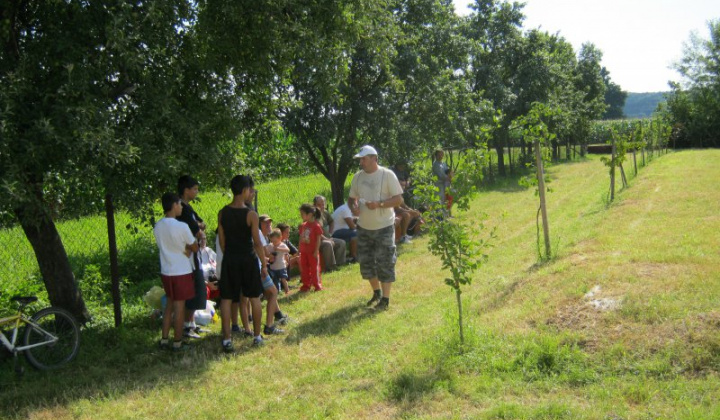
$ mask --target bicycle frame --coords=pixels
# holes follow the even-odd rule
[[[17,353],[29,349],[41,346],[52,344],[59,340],[58,338],[44,330],[38,325],[21,314],[20,314],[9,317],[0,319],[0,326],[7,324],[15,323],[15,326],[13,327],[11,339],[7,338],[4,333],[0,330],[0,341],[7,350],[13,353]],[[41,333],[45,336],[46,340],[32,345],[22,346],[16,346],[15,344],[18,338],[21,323],[31,326],[37,331]]]

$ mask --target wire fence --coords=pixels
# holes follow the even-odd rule
[[[100,286],[107,285],[105,292],[109,296],[110,263],[107,220],[104,214],[77,219],[56,221],[56,225],[73,271],[83,293],[98,284],[88,285],[91,280],[97,283],[96,272],[104,279]],[[115,228],[119,274],[123,282],[133,283],[156,278],[159,271],[159,258],[150,222],[142,222],[126,212],[116,211],[115,216]],[[331,196],[329,183],[319,174],[295,178],[288,178],[257,185],[258,192],[256,202],[257,211],[271,215],[275,223],[284,222],[295,228],[301,221],[298,210],[302,203],[311,202],[316,194]],[[0,238],[6,246],[0,248],[0,259],[6,263],[0,265],[0,290],[6,299],[15,294],[43,294],[44,286],[34,252],[21,227],[16,226],[0,230]],[[208,244],[214,247],[215,232],[217,225],[217,214],[232,198],[230,191],[201,191],[198,201],[193,203],[194,208],[207,224]],[[155,204],[156,219],[162,217],[159,204]]]

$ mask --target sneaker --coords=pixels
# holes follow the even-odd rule
[[[375,307],[374,309],[379,311],[383,311],[388,309],[389,304],[389,300],[387,299],[381,299]]]
[[[192,346],[185,342],[180,342],[182,343],[178,346],[176,346],[173,342],[173,345],[171,347],[172,351],[175,352],[183,352],[191,349],[193,347]]]
[[[354,264],[358,262],[356,258],[350,257],[351,258],[347,259],[347,264]]]
[[[234,347],[232,341],[228,341],[230,342],[222,343],[222,348],[225,353],[230,353],[234,352]]]
[[[239,326],[239,325],[235,324],[237,325],[232,325],[231,329],[232,333],[239,333],[243,331]]]
[[[264,334],[269,335],[274,335],[281,334],[285,333],[285,331],[279,328],[278,328],[274,325],[270,326],[265,326],[264,330]]]
[[[195,339],[197,339],[201,338],[200,335],[195,332],[193,328],[189,327],[185,327],[183,332],[183,336]]]
[[[276,323],[281,325],[285,325],[288,323],[289,319],[289,317],[285,314],[281,314],[283,315],[275,315],[275,317],[274,318]]]
[[[199,326],[197,326],[193,328],[194,332],[198,334],[205,333],[210,333],[211,331],[211,330],[203,328]]]
[[[400,244],[410,244],[412,243],[408,236],[409,235],[404,235],[406,236],[401,237],[399,241],[397,242]]]
[[[265,342],[262,336],[261,336],[253,339],[253,343],[252,346],[255,347],[259,347],[264,346]]]
[[[171,345],[168,339],[164,343],[163,340],[160,340],[158,344],[159,344],[159,349],[162,350],[170,350]]]
[[[372,298],[368,301],[366,305],[369,306],[371,306],[381,300],[381,296],[374,294]]]

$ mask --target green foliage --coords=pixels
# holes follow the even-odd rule
[[[461,296],[463,286],[471,284],[473,273],[489,258],[483,251],[491,246],[491,241],[494,237],[494,230],[490,233],[489,238],[479,238],[481,232],[485,227],[482,220],[462,221],[458,218],[448,217],[445,205],[438,200],[438,189],[429,175],[421,175],[415,178],[415,188],[414,192],[427,207],[424,217],[426,221],[426,229],[429,235],[428,249],[434,255],[439,257],[442,263],[442,268],[450,273],[450,277],[444,279],[445,283],[453,289],[457,299],[459,332],[461,343],[464,339],[463,330],[463,316]],[[467,210],[470,199],[476,192],[482,177],[482,168],[486,163],[486,151],[471,151],[461,155],[451,185],[447,190],[453,197],[454,204],[461,210]]]
[[[683,83],[671,83],[672,91],[668,96],[667,107],[670,118],[678,134],[676,147],[720,147],[720,122],[717,117],[720,113],[720,60],[720,19],[708,22],[709,39],[703,39],[696,34],[692,35],[684,50],[683,56],[679,62],[675,64],[675,69],[683,76]]]

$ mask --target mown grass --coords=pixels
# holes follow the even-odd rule
[[[555,259],[538,265],[535,238],[536,196],[509,181],[479,194],[470,211],[456,216],[476,220],[488,214],[487,224],[499,228],[489,260],[463,294],[467,325],[465,346],[458,344],[454,296],[444,284],[439,262],[427,252],[425,237],[401,249],[390,311],[376,314],[363,306],[370,292],[354,265],[324,276],[325,292],[281,298],[281,306],[293,317],[286,336],[271,338],[266,348],[252,349],[249,342],[236,338],[238,353],[229,357],[221,353],[217,332],[198,342],[195,351],[181,355],[161,353],[155,349],[159,326],[137,305],[121,330],[92,326],[83,332],[83,347],[77,362],[60,372],[42,373],[29,370],[21,380],[13,377],[10,363],[1,364],[0,416],[8,418],[456,418],[505,419],[720,418],[720,312],[717,308],[720,266],[720,218],[717,214],[720,150],[679,152],[653,160],[610,205],[606,201],[608,171],[596,158],[550,168],[553,191],[548,198]],[[614,302],[616,309],[596,310],[589,301]]]

